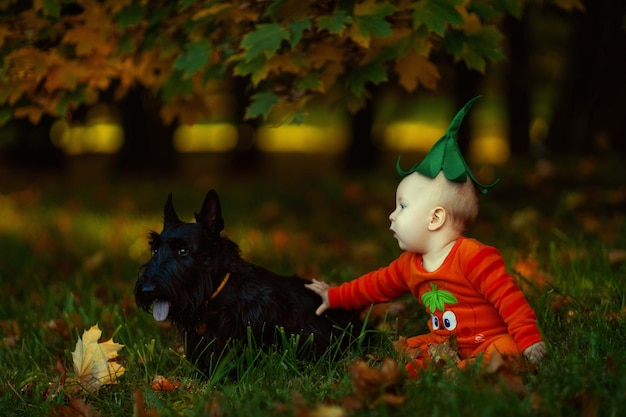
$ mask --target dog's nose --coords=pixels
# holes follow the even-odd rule
[[[144,283],[140,288],[141,292],[146,293],[154,292],[156,290],[156,286],[154,284],[148,283]]]

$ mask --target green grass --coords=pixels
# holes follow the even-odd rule
[[[388,390],[407,399],[397,406],[375,401],[384,388],[356,408],[350,361],[363,356],[376,369],[384,357],[399,359],[387,341],[368,354],[356,348],[349,358],[335,360],[331,355],[314,363],[297,360],[288,340],[289,350],[264,353],[247,346],[240,355],[225,358],[207,379],[198,378],[182,353],[183,344],[170,327],[157,324],[150,315],[138,310],[131,295],[138,268],[147,258],[146,232],[161,229],[162,206],[170,190],[180,217],[189,220],[209,187],[220,192],[226,223],[225,233],[241,246],[246,258],[281,273],[293,273],[340,282],[386,264],[400,254],[387,229],[397,178],[390,168],[355,177],[327,169],[325,173],[294,169],[280,179],[273,172],[253,178],[227,178],[218,171],[191,169],[174,179],[102,178],[102,173],[74,167],[69,176],[36,176],[26,173],[0,176],[0,207],[0,416],[53,415],[69,404],[69,394],[49,388],[58,382],[57,359],[71,371],[71,352],[82,332],[98,322],[105,340],[114,335],[114,340],[125,345],[118,359],[127,369],[120,381],[84,398],[102,416],[132,416],[137,397],[161,416],[242,415],[314,415],[323,406],[337,405],[346,414],[383,416],[388,415],[547,415],[622,415],[626,402],[626,262],[608,262],[611,251],[626,250],[625,191],[616,172],[625,172],[619,163],[591,165],[581,172],[579,161],[564,162],[551,177],[534,182],[532,167],[520,165],[496,169],[504,182],[483,199],[480,218],[469,234],[500,248],[511,267],[520,259],[534,258],[550,283],[544,287],[527,285],[526,293],[537,313],[551,353],[535,371],[521,371],[525,393],[515,394],[504,379],[475,372],[449,374],[437,369],[426,373],[419,381],[402,380]],[[406,298],[410,318],[399,334],[410,335],[423,330],[426,318],[419,306]],[[149,385],[157,374],[182,383],[174,392],[156,392]],[[233,368],[240,376],[237,382],[226,376]]]

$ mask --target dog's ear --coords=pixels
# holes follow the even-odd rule
[[[164,208],[164,225],[166,225],[174,223],[180,223],[180,219],[178,217],[174,209],[172,201],[172,193],[170,192]]]
[[[195,214],[196,222],[200,223],[212,233],[215,234],[219,234],[224,228],[224,223],[221,212],[221,206],[217,192],[211,189],[207,193],[203,202],[200,212]]]

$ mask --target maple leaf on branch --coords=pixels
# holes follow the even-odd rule
[[[112,338],[99,344],[102,333],[97,324],[84,331],[83,335],[77,342],[75,349],[72,353],[73,361],[73,367],[76,377],[72,381],[77,382],[81,388],[89,392],[96,392],[101,386],[109,384],[116,384],[125,371],[123,366],[113,361],[118,355],[118,351],[122,349],[124,345],[113,342]]]
[[[422,25],[424,25],[438,35],[443,37],[447,24],[458,25],[463,23],[462,16],[455,7],[463,4],[463,0],[439,0],[437,1],[422,1],[416,3],[413,14],[415,27],[418,28]]]
[[[211,116],[211,108],[189,106],[173,111],[177,99],[196,104],[207,95],[209,83],[241,75],[249,81],[247,118],[274,119],[276,114],[284,115],[283,120],[293,120],[287,113],[307,113],[310,105],[357,112],[370,100],[372,87],[384,83],[396,83],[410,93],[422,88],[435,90],[442,75],[431,54],[441,51],[470,68],[485,73],[489,62],[504,59],[503,38],[499,23],[507,16],[522,17],[524,0],[489,2],[482,0],[367,0],[336,2],[301,2],[287,0],[232,2],[206,2],[183,0],[156,7],[156,3],[141,0],[63,1],[63,7],[53,0],[38,0],[22,12],[0,7],[0,19],[11,24],[0,28],[0,45],[3,49],[3,61],[0,67],[0,126],[13,118],[28,118],[35,124],[44,114],[63,118],[79,105],[93,105],[114,85],[114,100],[121,100],[136,84],[147,88],[163,101],[162,116],[170,122],[193,123]],[[558,7],[567,10],[581,10],[582,0],[553,0]]]
[[[421,85],[430,90],[435,90],[438,82],[441,76],[435,64],[434,64],[425,57],[411,50],[405,57],[398,59],[394,68],[398,75],[399,79],[399,84],[403,86],[408,92],[413,92]]]

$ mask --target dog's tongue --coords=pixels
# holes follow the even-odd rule
[[[156,300],[153,305],[153,315],[154,319],[158,321],[162,321],[166,320],[169,312],[169,303],[168,301],[160,300]]]

